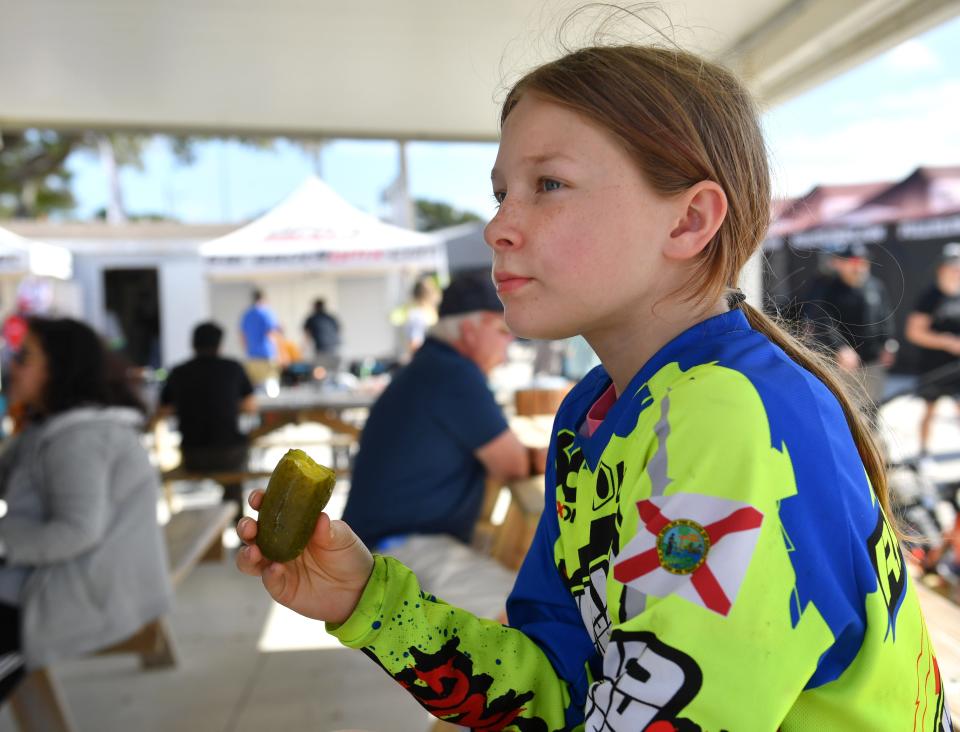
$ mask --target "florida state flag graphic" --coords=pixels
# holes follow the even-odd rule
[[[678,493],[637,502],[641,522],[637,534],[614,559],[614,577],[618,581],[648,595],[663,597],[674,594],[725,616],[729,613],[752,557],[764,515],[749,504],[705,495]]]

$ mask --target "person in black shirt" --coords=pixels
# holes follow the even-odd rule
[[[960,397],[960,302],[960,242],[945,245],[937,270],[935,284],[922,295],[906,321],[906,339],[920,347],[919,365],[921,385],[917,392],[927,403],[920,425],[920,458],[927,457],[929,439],[936,402],[941,396]]]
[[[176,414],[179,425],[183,466],[190,471],[238,471],[246,468],[248,452],[247,438],[238,428],[239,412],[253,413],[257,409],[252,385],[240,362],[219,356],[219,349],[224,331],[215,322],[203,322],[193,330],[194,358],[173,368],[161,392],[158,417]],[[234,501],[242,511],[242,483],[224,485],[224,501]]]
[[[837,251],[831,255],[832,274],[820,282],[804,301],[802,313],[813,337],[820,342],[832,353],[841,372],[850,378],[854,398],[864,394],[867,398],[861,406],[871,417],[875,416],[876,403],[882,396],[886,378],[886,371],[893,362],[898,345],[893,338],[892,310],[884,283],[872,274],[867,248],[859,243]]]
[[[324,299],[316,299],[313,311],[303,324],[303,328],[313,344],[317,364],[329,370],[336,369],[338,352],[341,340],[339,321],[326,310]]]

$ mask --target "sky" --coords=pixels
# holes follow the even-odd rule
[[[960,165],[960,17],[903,44],[842,75],[764,113],[763,120],[770,155],[775,193],[780,197],[801,195],[817,184],[899,180],[919,165]],[[189,223],[240,223],[268,210],[294,190],[305,177],[317,171],[316,159],[289,141],[279,140],[268,150],[253,149],[230,141],[210,141],[199,144],[195,163],[186,167],[174,159],[165,139],[158,137],[146,148],[143,170],[125,169],[121,174],[126,209],[133,214],[161,214]],[[488,218],[495,210],[488,176],[496,154],[495,143],[444,143],[410,142],[407,148],[409,183],[413,197],[441,201]],[[353,205],[376,215],[388,215],[382,192],[398,176],[399,147],[392,141],[333,140],[326,145],[319,157],[320,176]],[[68,159],[78,206],[72,217],[86,219],[105,206],[107,185],[99,160],[89,153],[78,153]]]

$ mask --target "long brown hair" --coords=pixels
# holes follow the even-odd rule
[[[501,125],[524,94],[531,93],[575,111],[615,135],[655,189],[665,195],[677,194],[705,179],[721,185],[728,199],[728,212],[714,238],[697,257],[685,299],[711,303],[735,288],[742,268],[759,247],[769,225],[771,189],[766,150],[753,99],[737,78],[729,71],[681,49],[652,46],[621,45],[582,48],[529,72],[509,91],[501,110]],[[842,407],[871,484],[886,514],[891,517],[884,460],[867,424],[846,393],[830,361],[789,332],[781,323],[746,303],[739,305],[752,327],[780,346],[789,357],[813,374],[834,393]]]

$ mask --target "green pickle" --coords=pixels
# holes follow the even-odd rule
[[[334,471],[317,463],[301,450],[292,448],[281,459],[272,473],[260,508],[256,541],[263,555],[272,561],[279,562],[291,561],[300,555],[312,534],[321,512],[328,502],[334,488],[336,477]]]

